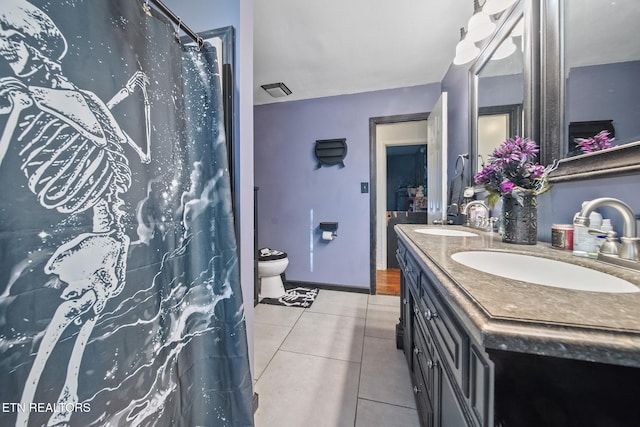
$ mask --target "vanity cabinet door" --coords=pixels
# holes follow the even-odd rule
[[[489,427],[490,420],[493,420],[493,407],[492,403],[493,387],[491,380],[491,366],[486,357],[485,353],[474,345],[470,345],[469,370],[469,395],[468,399],[474,419],[480,426]]]
[[[425,341],[430,341],[429,333],[421,334],[419,322],[416,322],[414,349],[414,375],[420,375],[421,383],[425,388],[425,393],[418,393],[416,397],[421,412],[423,424],[436,427],[464,427],[473,425],[472,423],[468,423],[459,397],[460,391],[456,394],[455,390],[459,388],[449,379],[441,358],[435,346],[430,348],[434,350],[432,354]]]
[[[440,389],[438,395],[440,399],[436,408],[436,425],[440,427],[467,427],[475,424],[468,422],[460,401],[455,392],[457,388],[443,369],[440,360],[436,358],[437,366],[435,367],[439,381],[438,385]]]

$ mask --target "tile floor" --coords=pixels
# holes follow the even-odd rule
[[[419,426],[408,368],[402,351],[395,347],[395,328],[399,314],[399,297],[321,290],[315,302],[309,309],[258,304],[255,309],[255,390],[259,395],[259,406],[255,416],[255,427],[324,427],[345,426],[368,427],[406,427]]]

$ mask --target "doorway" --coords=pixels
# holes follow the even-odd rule
[[[392,148],[391,152],[405,150],[407,146],[426,145],[427,137],[427,128],[426,121],[429,113],[417,113],[415,114],[370,118],[370,178],[371,246],[370,251],[371,293],[376,295],[378,286],[376,281],[379,275],[382,280],[386,277],[393,281],[399,281],[399,272],[387,272],[387,226],[388,222],[387,209],[387,193],[397,190],[387,188],[387,147],[404,147],[402,148]],[[413,179],[411,183],[415,189],[418,185]],[[408,202],[409,193],[408,192],[404,203]]]
[[[378,261],[378,282],[380,281],[379,272],[388,269],[399,269],[399,264],[396,258],[396,252],[398,248],[397,236],[393,227],[397,224],[427,224],[427,199],[424,194],[427,186],[427,143],[404,145],[396,145],[396,139],[383,139],[381,134],[387,132],[378,132],[379,142],[386,143],[386,251],[381,254],[384,259]],[[420,140],[426,141],[426,122],[422,121],[384,125],[380,125],[379,131],[392,126],[396,134],[405,134],[409,132],[415,132],[411,127],[412,123],[418,125],[416,134]],[[383,190],[378,187],[378,196],[382,196]]]

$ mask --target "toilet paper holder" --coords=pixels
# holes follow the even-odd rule
[[[337,236],[338,222],[321,222],[319,227],[322,232],[327,231],[331,232],[334,237]]]

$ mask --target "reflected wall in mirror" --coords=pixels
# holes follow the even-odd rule
[[[564,111],[563,148],[565,157],[584,153],[576,144],[575,137],[588,138],[607,128],[615,135],[614,145],[621,145],[640,140],[640,37],[636,34],[640,23],[640,2],[636,0],[590,0],[586,2],[579,0],[565,0],[564,23],[565,47],[564,68],[565,106]]]
[[[520,0],[500,18],[499,26],[491,40],[487,44],[470,70],[469,78],[470,90],[470,143],[471,165],[470,184],[473,185],[473,176],[481,169],[489,154],[506,139],[519,135],[536,140],[539,135],[537,93],[532,82],[536,80],[537,74],[535,64],[538,64],[538,42],[531,35],[537,31],[537,8],[533,7],[534,0]]]
[[[636,0],[591,0],[587,2],[578,0],[545,0],[545,32],[542,72],[547,77],[542,88],[542,131],[547,162],[560,158],[559,168],[549,176],[552,182],[576,180],[625,174],[640,170],[640,56],[640,39],[636,34],[640,17],[640,3]],[[613,148],[591,153],[583,153],[575,144],[575,137],[590,137],[608,125],[614,135]],[[583,128],[582,133],[574,134],[574,128]]]
[[[481,169],[486,158],[497,146],[508,138],[522,134],[522,124],[517,112],[521,114],[524,97],[524,67],[522,34],[523,20],[521,17],[512,29],[491,54],[488,61],[481,68],[477,76],[478,117],[477,122],[477,156],[478,168],[474,173]]]
[[[523,112],[522,103],[517,104],[493,106],[491,107],[479,107],[478,111],[477,128],[477,159],[479,171],[482,168],[487,158],[499,144],[515,135],[521,135],[522,133]]]

